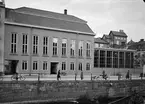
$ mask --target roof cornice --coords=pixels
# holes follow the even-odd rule
[[[31,25],[27,24],[17,23],[6,21],[5,20],[5,24],[9,25],[13,25],[17,26],[26,27],[35,28],[48,30],[59,31],[72,33],[83,34],[88,35],[95,36],[95,33],[91,33],[78,31],[69,30],[56,28],[48,27],[41,26]]]

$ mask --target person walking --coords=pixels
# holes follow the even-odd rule
[[[126,79],[129,79],[130,74],[129,69],[126,75]]]
[[[83,71],[81,69],[81,72],[80,77],[82,81],[83,79]]]
[[[60,74],[60,69],[57,74],[57,80],[59,81],[61,77]]]

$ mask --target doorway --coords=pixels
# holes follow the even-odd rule
[[[58,62],[51,62],[51,67],[50,74],[57,74],[57,70]]]
[[[5,75],[12,75],[16,73],[17,65],[19,61],[20,60],[8,60],[8,64],[6,65],[5,66]]]

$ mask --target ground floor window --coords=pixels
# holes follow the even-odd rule
[[[43,70],[47,70],[47,61],[44,61],[43,64]]]
[[[82,63],[80,61],[79,66],[79,70],[82,70]]]
[[[90,70],[90,63],[87,63],[86,66],[86,70]]]
[[[33,70],[37,70],[38,69],[38,65],[37,61],[33,61]]]
[[[22,64],[22,70],[27,70],[27,61],[23,61]]]
[[[62,62],[62,70],[66,70],[66,62]]]
[[[70,65],[70,70],[74,70],[74,62],[71,62]]]

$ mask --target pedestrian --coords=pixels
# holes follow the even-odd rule
[[[129,71],[129,69],[126,75],[126,79],[129,79],[130,74]]]
[[[60,73],[60,69],[57,74],[57,80],[59,80],[61,78]]]
[[[80,77],[82,81],[83,79],[83,71],[81,69],[81,72]]]

